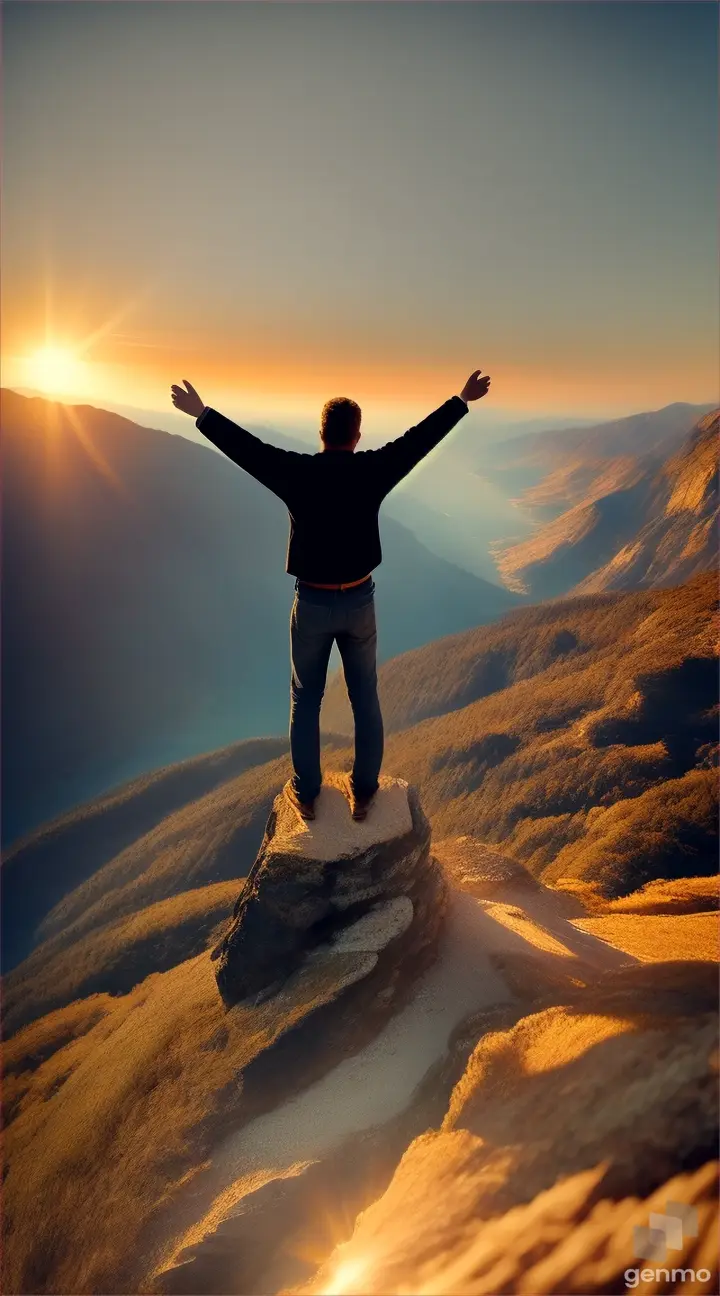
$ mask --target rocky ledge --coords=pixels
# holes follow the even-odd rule
[[[212,953],[220,995],[228,1008],[240,1003],[258,1003],[276,993],[303,965],[322,963],[337,967],[339,979],[347,984],[377,973],[384,1001],[391,1007],[398,987],[431,962],[445,909],[446,889],[443,872],[430,853],[430,828],[415,790],[402,780],[384,777],[366,821],[355,823],[338,781],[326,783],[316,804],[316,820],[302,821],[282,793],[275,799],[259,852],[235,906],[231,927]]]

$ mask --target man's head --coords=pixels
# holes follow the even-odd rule
[[[342,397],[335,397],[327,401],[322,410],[320,434],[325,449],[354,449],[360,437],[361,409],[354,400]]]

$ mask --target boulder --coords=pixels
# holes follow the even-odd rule
[[[443,872],[430,853],[430,828],[415,790],[402,780],[385,776],[365,822],[355,822],[337,780],[325,784],[316,804],[316,820],[308,822],[301,819],[282,793],[275,799],[258,855],[238,898],[229,930],[213,952],[218,988],[227,1009],[241,1002],[257,1003],[274,994],[304,965],[322,962],[341,969],[352,981],[379,970],[386,999],[390,1000],[400,970],[420,969],[432,957],[445,908],[446,888]]]
[[[522,863],[497,848],[469,835],[445,838],[434,844],[433,851],[453,885],[480,898],[492,899],[498,896],[507,899],[513,891],[540,893],[543,889]]]

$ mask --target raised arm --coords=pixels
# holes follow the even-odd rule
[[[204,405],[198,393],[186,379],[184,388],[174,384],[171,388],[173,404],[179,409],[195,418],[196,425],[203,435],[234,462],[272,491],[282,497],[288,477],[293,453],[266,443],[213,408]]]
[[[479,369],[470,376],[460,394],[452,397],[418,424],[410,429],[402,436],[373,452],[378,467],[381,488],[384,496],[405,476],[444,438],[468,411],[468,403],[482,397],[487,393],[490,383],[489,376],[482,377]]]

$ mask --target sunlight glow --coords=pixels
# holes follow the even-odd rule
[[[64,321],[53,303],[53,274],[48,266],[44,281],[45,300],[44,345],[28,345],[27,334],[16,351],[17,342],[3,354],[4,373],[12,372],[12,378],[4,381],[60,399],[126,399],[128,391],[137,385],[133,381],[133,367],[117,362],[117,337],[125,337],[124,346],[145,346],[144,342],[128,342],[127,335],[115,334],[115,329],[142,308],[147,306],[158,289],[159,280],[155,277],[136,290],[105,317],[101,323],[85,336],[69,336],[67,316]],[[38,342],[43,335],[33,331]],[[167,384],[163,373],[163,390]]]
[[[86,366],[69,347],[46,345],[34,352],[27,360],[27,380],[33,386],[49,394],[63,394],[75,391],[83,386],[86,380]]]
[[[327,1296],[337,1296],[354,1291],[358,1291],[357,1284],[367,1270],[367,1262],[361,1258],[352,1258],[340,1263],[332,1278],[332,1285],[325,1289]]]

